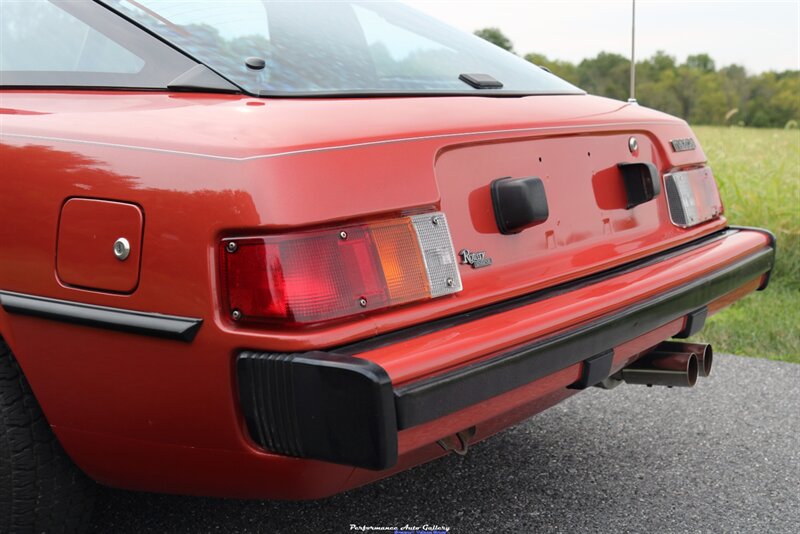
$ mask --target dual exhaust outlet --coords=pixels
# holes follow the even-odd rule
[[[657,385],[670,387],[693,387],[699,377],[709,377],[713,361],[713,352],[711,344],[689,343],[666,341],[661,343],[648,353],[617,373],[597,384],[596,388],[611,389],[623,382],[630,384],[641,384],[649,387]],[[452,451],[460,455],[466,455],[471,438],[475,436],[477,429],[473,426],[445,439],[436,442],[445,451]]]
[[[694,386],[698,377],[706,377],[710,375],[713,358],[713,351],[710,344],[688,343],[665,341],[660,344],[653,350],[618,373],[614,378],[630,384],[640,384],[649,386],[686,387]]]

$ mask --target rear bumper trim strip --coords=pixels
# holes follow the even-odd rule
[[[454,412],[529,383],[577,363],[601,350],[607,350],[640,336],[689,313],[732,291],[769,270],[773,265],[774,249],[767,248],[719,270],[655,297],[565,332],[490,359],[395,389],[398,429],[410,428]]]

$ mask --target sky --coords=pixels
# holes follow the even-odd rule
[[[743,1],[637,0],[636,5],[636,58],[643,59],[662,49],[682,62],[689,54],[708,53],[719,67],[735,63],[743,66],[751,73],[800,69],[800,0],[768,1]],[[470,32],[483,27],[496,26],[511,39],[518,54],[539,52],[551,59],[567,60],[576,63],[605,51],[630,56],[631,20],[631,0],[500,0],[492,1],[410,0],[406,3],[456,27]]]

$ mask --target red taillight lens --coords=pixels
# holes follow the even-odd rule
[[[430,280],[423,257],[424,246],[415,230],[413,217],[372,224],[276,236],[229,239],[222,242],[220,257],[228,310],[236,320],[290,324],[309,324],[353,315],[404,303],[431,298]],[[453,284],[454,292],[460,289],[460,280]]]

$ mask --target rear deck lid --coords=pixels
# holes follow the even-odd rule
[[[454,245],[459,256],[465,291],[499,294],[530,291],[532,287],[551,285],[639,257],[663,248],[677,235],[666,213],[659,170],[662,166],[658,147],[648,133],[624,132],[517,140],[456,147],[443,151],[437,159],[435,171],[443,209],[450,222]]]

